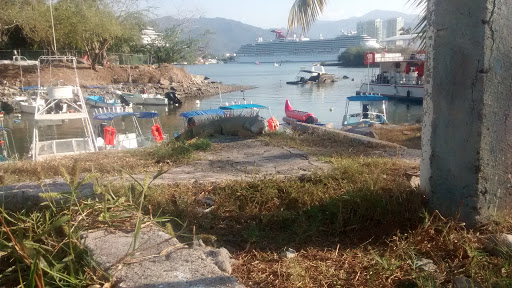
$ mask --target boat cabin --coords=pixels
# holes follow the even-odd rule
[[[165,140],[166,136],[164,135],[158,118],[159,114],[156,112],[106,112],[93,115],[93,120],[95,120],[94,130],[96,134],[96,143],[99,150],[123,150],[150,146]],[[138,121],[141,119],[149,119],[152,124],[151,130],[143,131]]]
[[[382,96],[376,95],[360,95],[354,96],[347,97],[345,113],[342,125],[345,126],[355,126],[360,125],[379,124],[383,124],[387,123],[387,98]],[[351,103],[358,103],[360,112],[352,113],[348,112],[351,106]]]

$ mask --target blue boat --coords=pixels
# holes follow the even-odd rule
[[[86,96],[85,102],[86,104],[96,108],[109,108],[120,107],[123,105],[116,99],[110,100],[103,96]]]
[[[387,102],[388,98],[378,95],[359,95],[347,97],[345,113],[342,125],[345,126],[367,126],[371,124],[383,124],[387,123]],[[353,113],[349,113],[350,103],[358,103],[361,112]]]

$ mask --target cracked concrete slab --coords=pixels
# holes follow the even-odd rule
[[[211,151],[199,153],[200,160],[186,165],[173,168],[158,178],[152,183],[159,184],[186,182],[219,182],[227,180],[249,180],[264,177],[274,177],[297,176],[310,173],[314,171],[324,171],[329,169],[330,165],[322,162],[310,156],[305,152],[291,148],[271,146],[263,141],[256,139],[246,139],[242,140],[226,142],[216,147]],[[136,175],[136,179],[144,179],[145,175]],[[110,180],[115,181],[122,179],[118,177]]]
[[[231,261],[230,256],[226,249],[218,249],[210,248],[200,245],[191,248],[182,244],[176,239],[163,232],[157,227],[149,224],[142,229],[137,242],[136,249],[132,252],[134,231],[126,232],[106,229],[84,232],[81,236],[85,246],[90,250],[95,261],[112,276],[116,287],[174,288],[209,287],[243,287],[235,278],[229,275],[231,271]]]

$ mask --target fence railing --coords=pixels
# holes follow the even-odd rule
[[[142,54],[111,53],[107,53],[107,59],[111,65],[136,65],[153,64],[152,59],[150,55]],[[16,52],[13,50],[0,50],[0,60],[11,60],[15,53],[19,56],[23,56],[30,60],[37,60],[41,56],[47,56],[54,55],[54,51],[44,50],[16,50]],[[86,51],[74,50],[58,50],[59,55],[73,56],[77,58],[83,58],[87,53]],[[100,56],[99,63],[103,63],[104,61],[103,56]]]

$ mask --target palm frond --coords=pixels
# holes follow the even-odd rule
[[[409,0],[408,3],[411,3],[411,6],[416,6],[416,7],[421,9],[420,15],[420,19],[412,31],[417,34],[417,39],[418,37],[420,41],[419,48],[423,50],[424,50],[426,46],[427,26],[428,15],[427,14],[427,6],[428,0]]]
[[[311,26],[317,19],[319,15],[323,12],[323,10],[327,4],[327,0],[296,0],[293,5],[290,11],[288,22],[288,30],[293,30],[297,28],[301,29],[303,33],[307,32]]]

